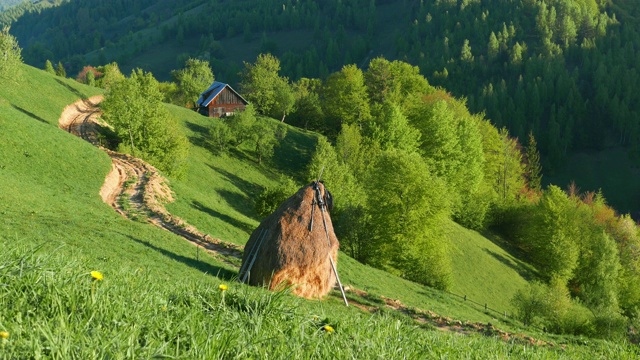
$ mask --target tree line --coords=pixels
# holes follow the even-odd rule
[[[181,66],[187,58],[207,59],[217,70],[219,77],[232,84],[241,80],[237,74],[243,70],[230,56],[239,46],[259,39],[260,52],[276,54],[281,60],[282,73],[295,81],[304,77],[325,79],[346,64],[356,63],[362,67],[383,51],[387,58],[401,59],[418,66],[434,85],[445,87],[456,96],[465,97],[471,112],[483,112],[499,127],[506,126],[514,137],[525,139],[531,131],[538,141],[543,163],[548,172],[561,167],[570,151],[622,146],[637,156],[640,143],[640,127],[637,121],[640,103],[634,84],[638,82],[640,39],[637,22],[640,9],[636,2],[617,0],[498,0],[489,2],[475,0],[397,1],[284,1],[262,0],[249,3],[185,0],[173,2],[171,11],[158,9],[148,0],[126,2],[76,0],[50,11],[25,14],[15,21],[12,30],[26,47],[24,55],[27,62],[40,67],[46,59],[62,60],[69,72],[75,74],[87,63],[126,62],[154,46],[171,43],[185,52],[175,54],[175,66]],[[296,34],[313,40],[299,48],[288,48],[274,34]],[[395,25],[389,31],[390,20]]]

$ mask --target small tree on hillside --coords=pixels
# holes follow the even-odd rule
[[[125,77],[120,70],[118,64],[115,62],[99,67],[97,70],[104,74],[98,81],[96,85],[106,90],[110,90],[113,85],[125,79]]]
[[[0,78],[15,80],[19,76],[20,64],[22,63],[21,50],[15,37],[9,34],[9,27],[4,27],[0,32]]]
[[[84,66],[83,68],[78,74],[76,78],[76,81],[93,86],[95,86],[95,80],[103,75],[102,73],[92,66]]]
[[[56,75],[60,77],[66,78],[66,71],[63,64],[60,62],[58,62],[56,69]]]
[[[131,77],[114,83],[110,87],[101,106],[105,120],[114,127],[116,133],[121,140],[120,151],[129,152],[150,162],[160,169],[174,176],[180,176],[185,168],[188,151],[188,141],[180,129],[175,119],[171,117],[161,101],[161,96],[157,82],[150,73],[145,73],[139,69],[132,72]]]
[[[270,54],[260,54],[257,58],[255,64],[245,63],[245,68],[241,74],[242,79],[240,86],[248,101],[254,104],[258,112],[265,115],[276,118],[283,118],[292,110],[295,100],[287,77],[279,77],[280,65],[280,61],[274,56]]]
[[[172,76],[178,87],[179,95],[184,105],[196,107],[194,106],[200,94],[212,84],[214,80],[214,76],[208,61],[189,58],[185,63],[185,67],[182,69],[172,71]]]
[[[251,138],[255,146],[255,151],[258,163],[261,164],[263,159],[268,159],[272,157],[275,148],[278,143],[276,136],[274,127],[265,120],[256,121],[250,129]]]
[[[54,75],[55,75],[55,70],[50,60],[46,60],[45,65],[45,66],[44,70],[48,73]]]

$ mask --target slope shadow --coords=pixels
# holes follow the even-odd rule
[[[217,191],[227,202],[233,209],[248,217],[256,220],[260,220],[254,209],[253,201],[250,199],[257,197],[264,189],[259,185],[248,181],[223,169],[207,164],[209,168],[218,173],[230,183],[238,188],[239,192],[234,192],[226,190]]]
[[[49,122],[33,113],[30,112],[25,109],[13,104],[10,105],[15,109],[32,118],[43,123],[49,124]]]
[[[494,244],[502,249],[510,255],[513,260],[517,265],[525,267],[534,279],[539,277],[537,270],[534,265],[529,262],[530,260],[527,252],[523,250],[513,243],[503,238],[498,234],[493,233],[488,231],[482,231],[481,234],[483,236]],[[509,259],[505,260],[509,262]],[[495,254],[499,256],[499,254]]]
[[[254,183],[248,181],[240,177],[225,170],[210,164],[206,165],[213,170],[221,175],[238,188],[241,192],[246,194],[249,196],[255,196],[262,191],[262,187]]]
[[[205,147],[205,136],[208,132],[208,129],[204,126],[187,121],[186,120],[185,124],[187,128],[193,132],[193,135],[188,136],[188,140],[194,145],[200,147]]]
[[[167,257],[182,263],[188,266],[208,274],[214,275],[219,278],[231,281],[237,278],[238,273],[225,268],[212,265],[202,261],[176,254],[172,252],[131,236],[129,235],[125,235],[130,239],[149,248],[158,252]]]
[[[258,216],[255,210],[254,202],[250,198],[245,195],[241,193],[232,191],[224,190],[217,190],[218,194],[235,210],[243,215],[256,220],[259,220]]]
[[[70,91],[79,97],[84,99],[87,96],[71,86],[60,79],[55,79],[59,84],[63,86],[68,90]]]
[[[274,149],[274,153],[271,162],[275,168],[282,172],[289,174],[293,174],[293,177],[299,182],[306,182],[306,171],[315,150],[317,139],[312,143],[307,143],[305,136],[290,130]]]
[[[486,253],[493,257],[500,262],[504,264],[518,273],[522,277],[526,280],[529,281],[533,280],[537,278],[535,272],[528,268],[531,266],[515,257],[509,258],[488,249],[483,249]]]
[[[235,227],[244,231],[248,234],[252,233],[254,229],[253,225],[243,222],[228,215],[219,212],[206,206],[198,201],[192,201],[192,207],[211,216],[219,219],[225,222],[230,224]]]
[[[205,134],[209,131],[207,127],[188,121],[186,121],[185,124],[189,130],[190,130],[197,134],[201,135]]]

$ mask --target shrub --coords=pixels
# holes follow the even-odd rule
[[[277,186],[273,188],[266,188],[260,193],[255,201],[255,208],[257,213],[263,218],[274,212],[285,200],[291,196],[298,190],[298,186],[290,177],[282,176]]]

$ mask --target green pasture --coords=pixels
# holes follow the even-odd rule
[[[20,82],[0,88],[0,331],[6,331],[9,337],[0,340],[0,358],[117,358],[328,358],[582,358],[634,358],[638,348],[622,344],[564,337],[550,337],[476,306],[456,296],[415,284],[358,263],[341,253],[338,266],[344,284],[370,293],[365,299],[349,294],[352,299],[367,302],[380,309],[371,313],[343,305],[335,292],[324,301],[306,301],[284,293],[273,293],[234,282],[237,270],[216,258],[199,252],[194,246],[169,232],[144,223],[125,219],[101,201],[98,192],[111,165],[108,156],[90,144],[57,128],[57,120],[63,108],[77,99],[101,92],[26,66]],[[170,107],[171,113],[181,120],[192,143],[188,173],[184,179],[168,179],[177,199],[168,209],[209,234],[242,245],[259,220],[252,206],[252,197],[264,187],[274,185],[282,172],[304,182],[304,166],[316,141],[316,135],[292,129],[271,164],[257,165],[249,149],[239,148],[223,156],[213,155],[201,145],[201,138],[210,120],[184,109]],[[477,301],[508,307],[508,294],[524,283],[530,268],[482,236],[453,225],[450,234],[455,268],[453,292],[467,295]],[[432,311],[455,319],[488,322],[510,331],[527,333],[568,347],[535,347],[517,339],[504,341],[478,334],[462,335],[436,330],[430,325],[416,323],[403,314],[384,307],[381,296],[399,300],[407,306]],[[101,271],[104,280],[91,280],[90,271]],[[223,294],[217,286],[227,283],[229,290]],[[324,325],[330,325],[335,332],[323,331]]]

